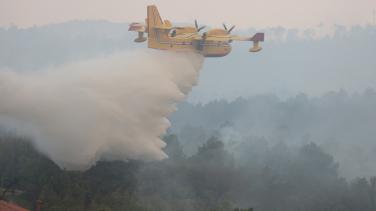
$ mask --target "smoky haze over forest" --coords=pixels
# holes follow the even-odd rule
[[[192,106],[183,102],[180,110],[172,116],[172,123],[171,133],[184,133],[184,128],[189,127],[210,129],[206,135],[210,136],[212,132],[218,130],[226,124],[241,136],[269,137],[275,142],[300,143],[304,137],[311,137],[306,142],[311,141],[326,144],[330,151],[338,155],[340,160],[349,164],[344,170],[350,177],[359,176],[348,167],[353,166],[367,175],[376,174],[376,169],[370,169],[376,157],[372,155],[376,150],[374,138],[375,113],[372,95],[376,82],[376,27],[370,25],[352,27],[332,26],[332,34],[322,34],[320,28],[308,30],[286,29],[282,27],[264,29],[267,41],[263,44],[264,50],[258,54],[251,54],[246,51],[250,47],[244,43],[234,43],[232,55],[219,59],[206,59],[198,84],[188,98],[189,103],[208,104],[204,106]],[[0,29],[0,64],[2,68],[21,72],[34,71],[99,57],[126,50],[140,48],[140,46],[133,43],[134,34],[128,33],[126,24],[103,21],[74,21],[65,23],[23,29],[19,29],[15,26]],[[197,146],[191,137],[182,140],[189,153]],[[252,34],[256,30],[251,29],[239,32],[245,34]],[[239,97],[246,98],[252,97],[248,100],[235,100]],[[354,165],[357,161],[369,164]],[[244,110],[239,111],[236,106],[240,106]],[[224,101],[235,101],[230,104]],[[222,118],[214,118],[219,114]],[[142,43],[141,48],[146,46]]]
[[[198,85],[194,87],[186,102],[178,104],[178,110],[168,117],[172,124],[165,138],[167,145],[165,150],[170,159],[161,163],[149,163],[135,175],[140,179],[138,188],[141,201],[152,201],[165,200],[166,204],[158,208],[165,210],[175,210],[173,206],[191,209],[202,202],[178,200],[174,197],[196,196],[212,205],[218,202],[211,197],[218,199],[229,197],[236,205],[247,207],[257,204],[261,210],[325,210],[301,192],[312,192],[321,199],[325,197],[307,181],[290,186],[290,182],[299,180],[308,174],[321,188],[329,187],[328,199],[336,201],[342,193],[347,197],[364,194],[357,185],[365,188],[369,182],[360,179],[346,186],[343,177],[350,181],[358,177],[370,177],[376,175],[376,62],[376,25],[346,27],[337,25],[332,27],[333,34],[325,34],[318,28],[304,31],[279,27],[264,29],[266,38],[261,53],[248,54],[249,43],[233,43],[233,51],[229,56],[218,59],[206,59],[200,74]],[[33,72],[77,63],[82,61],[100,59],[106,56],[147,47],[133,43],[135,35],[128,32],[128,24],[103,21],[73,21],[64,23],[21,29],[14,26],[0,29],[0,70],[21,73]],[[229,193],[225,196],[194,189],[200,187],[211,189],[210,184],[218,188],[219,193]],[[150,189],[159,188],[161,196],[148,195]],[[225,182],[230,171],[236,182],[229,184]],[[205,178],[214,176],[216,181],[196,179],[197,174]],[[241,34],[253,34],[256,29],[237,31]],[[99,162],[87,175],[94,172],[104,164]],[[274,198],[270,196],[269,188],[278,190]],[[166,180],[166,171],[172,174],[171,182]],[[252,184],[255,189],[246,190],[246,185]],[[255,201],[249,201],[245,196],[253,196]],[[297,206],[293,208],[287,205],[297,202]],[[187,179],[186,170],[192,178]],[[352,192],[346,196],[345,190]],[[201,172],[202,168],[210,172]],[[234,162],[238,168],[233,168]]]

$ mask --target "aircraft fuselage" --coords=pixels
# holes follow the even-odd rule
[[[232,50],[231,46],[229,42],[208,40],[198,40],[190,39],[186,37],[182,38],[176,37],[172,37],[168,35],[169,33],[159,29],[156,33],[156,39],[149,41],[148,46],[150,48],[162,50],[186,51],[194,51],[206,57],[222,57],[228,55]]]
[[[135,40],[135,42],[141,42],[148,41],[148,47],[151,48],[161,50],[191,52],[196,52],[206,57],[222,57],[228,55],[232,50],[230,43],[233,41],[253,41],[253,47],[248,50],[251,52],[257,52],[262,49],[258,42],[264,41],[264,33],[257,33],[252,37],[248,37],[233,35],[231,33],[235,26],[229,28],[223,23],[224,29],[215,28],[202,33],[199,32],[206,27],[204,26],[200,27],[196,20],[194,28],[190,26],[184,27],[176,27],[168,20],[163,21],[155,5],[149,5],[147,8],[147,17],[144,24],[140,23],[134,23],[130,24],[129,31],[133,31],[138,32],[138,36]],[[145,33],[147,33],[147,37],[143,37]]]

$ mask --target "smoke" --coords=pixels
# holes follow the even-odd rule
[[[160,138],[170,125],[168,115],[175,111],[177,102],[182,101],[196,83],[203,60],[201,56],[195,54],[146,51],[138,51],[117,54],[95,60],[82,62],[61,67],[31,72],[18,72],[7,70],[0,71],[0,125],[14,129],[21,134],[32,137],[35,145],[42,152],[46,154],[61,167],[69,169],[86,169],[100,158],[125,160],[130,159],[153,160],[163,159],[168,156],[161,149],[166,145]]]

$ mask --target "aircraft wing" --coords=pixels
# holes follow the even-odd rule
[[[235,41],[251,41],[251,37],[240,36],[236,35],[231,35],[230,38],[230,40]]]
[[[235,35],[231,35],[230,37],[232,37],[229,39],[236,41],[249,41],[260,42],[264,41],[264,33],[257,33],[252,37],[247,37]]]
[[[212,35],[205,37],[205,35],[195,35],[194,40],[199,40],[199,41],[207,39],[207,40],[214,41],[223,42],[242,41],[252,41],[253,43],[253,47],[248,50],[251,52],[257,52],[261,50],[262,48],[259,44],[259,42],[263,42],[264,40],[264,33],[257,33],[252,37],[247,37],[235,35]]]
[[[202,40],[203,40],[203,39],[202,35],[195,33],[196,34],[192,34],[193,39],[197,41]]]
[[[211,36],[207,36],[205,39],[212,41],[214,41],[227,42],[231,40],[231,36],[227,35],[209,35]],[[204,37],[206,36],[197,34],[195,35],[194,36],[194,40],[204,40]]]
[[[225,42],[236,41],[249,41],[260,42],[264,41],[264,33],[257,33],[252,37],[248,37],[236,35],[211,35],[206,38],[214,41],[221,41]],[[204,37],[200,35],[196,35],[194,39],[197,40],[202,40],[203,38]]]
[[[201,36],[199,35],[196,34],[198,33],[184,33],[182,34],[177,35],[173,38],[178,39],[189,39],[193,38],[195,40],[200,40],[201,38]]]

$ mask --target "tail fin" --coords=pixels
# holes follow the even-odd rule
[[[154,5],[151,5],[147,6],[147,30],[149,34],[147,35],[150,37],[155,37],[155,33],[153,29],[152,28],[156,26],[159,26],[163,25],[163,22],[156,6]]]

